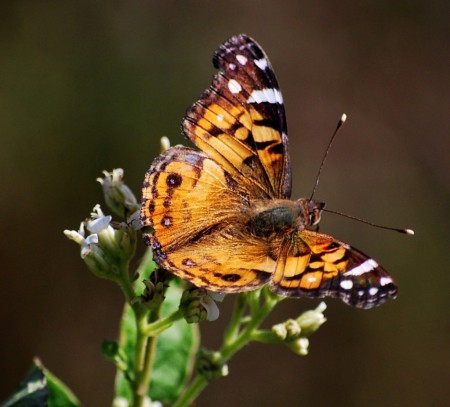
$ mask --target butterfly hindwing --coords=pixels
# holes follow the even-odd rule
[[[225,170],[203,153],[186,147],[176,146],[167,150],[154,161],[146,176],[143,191],[143,200],[141,214],[143,224],[152,228],[152,233],[144,234],[148,244],[152,246],[155,260],[163,267],[198,286],[221,292],[239,292],[253,289],[267,282],[276,264],[270,257],[265,243],[243,232],[242,225],[245,221],[248,208],[248,192],[243,185],[237,184]]]
[[[285,245],[289,247],[283,265],[278,268],[272,279],[272,290],[277,293],[295,297],[311,297],[315,298],[328,297],[339,298],[347,304],[361,308],[371,308],[382,303],[389,298],[396,298],[397,288],[392,278],[377,262],[356,249],[327,235],[308,230],[303,230],[295,233],[285,239]]]
[[[240,35],[232,38],[219,47],[213,58],[214,65],[219,69],[219,73],[215,75],[211,86],[188,111],[182,125],[185,134],[203,151],[222,166],[237,179],[245,178],[253,185],[255,195],[266,198],[271,197],[288,198],[291,192],[291,179],[286,124],[283,100],[271,65],[265,53],[257,43],[246,35]]]

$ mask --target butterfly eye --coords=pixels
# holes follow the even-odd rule
[[[311,225],[315,225],[319,223],[321,218],[321,210],[317,208],[314,208],[313,212],[310,213],[310,223]]]
[[[308,207],[309,223],[312,227],[313,226],[319,223],[321,218],[321,214],[325,206],[325,204],[320,202],[317,202],[313,200],[309,200],[308,203]]]

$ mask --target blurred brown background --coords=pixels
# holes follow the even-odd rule
[[[449,402],[450,353],[449,182],[450,31],[448,21],[450,3],[443,1],[271,1],[128,1],[124,2],[90,1],[18,1],[2,4],[0,12],[0,214],[1,220],[0,365],[1,369],[0,400],[6,398],[26,372],[35,354],[72,389],[86,406],[110,406],[114,369],[100,357],[100,341],[115,338],[123,300],[115,285],[92,277],[80,260],[78,247],[63,236],[63,228],[75,229],[96,203],[103,201],[96,179],[103,169],[123,167],[129,184],[138,194],[145,171],[158,151],[160,136],[169,136],[173,143],[184,142],[178,127],[185,110],[208,85],[214,72],[210,57],[217,46],[231,35],[245,31],[263,45],[277,73],[286,104],[294,174],[294,197],[309,196],[326,144],[342,111],[350,118],[333,147],[322,176],[316,199],[327,201],[328,207],[388,225],[413,227],[417,232],[414,238],[365,226],[333,215],[324,215],[320,228],[371,254],[391,271],[401,288],[398,299],[372,311],[359,311],[329,299],[326,314],[328,321],[313,338],[309,356],[300,359],[281,346],[250,345],[231,361],[229,377],[212,383],[198,401],[198,406],[444,406]],[[201,324],[206,345],[217,346],[233,300],[226,299],[219,322]],[[290,300],[280,306],[271,323],[295,316],[318,303],[308,300]]]

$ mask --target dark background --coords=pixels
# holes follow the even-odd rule
[[[306,406],[444,406],[450,397],[449,242],[449,116],[449,3],[444,1],[270,1],[130,1],[18,1],[2,4],[0,12],[0,210],[1,290],[0,294],[1,360],[0,401],[15,387],[36,355],[77,394],[86,406],[110,406],[114,368],[100,356],[100,341],[115,338],[123,299],[117,287],[90,274],[79,257],[79,249],[64,237],[63,229],[75,229],[96,203],[103,201],[96,179],[103,169],[124,168],[128,183],[138,194],[145,172],[159,150],[159,137],[168,135],[174,143],[184,142],[178,127],[185,110],[208,85],[214,72],[210,59],[215,48],[230,36],[244,31],[262,43],[277,73],[286,104],[294,178],[294,197],[309,196],[326,144],[342,112],[349,114],[349,121],[334,144],[322,176],[316,197],[332,208],[383,224],[415,228],[415,238],[377,229],[332,215],[324,215],[320,228],[374,256],[394,275],[400,287],[399,298],[373,311],[359,311],[329,299],[326,314],[328,321],[312,339],[310,355],[301,359],[282,346],[249,345],[230,362],[230,376],[212,383],[199,399],[197,406],[297,405]],[[225,300],[219,322],[201,324],[206,345],[217,347],[234,298]],[[318,303],[307,299],[286,301],[272,317],[272,323],[294,316]]]

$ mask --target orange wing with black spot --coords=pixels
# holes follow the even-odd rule
[[[146,175],[143,191],[143,203],[141,213],[144,226],[151,226],[154,231],[144,237],[153,248],[155,261],[161,266],[198,286],[221,292],[240,292],[254,289],[262,284],[266,283],[275,269],[275,262],[269,255],[266,243],[243,232],[243,224],[247,222],[249,203],[249,192],[244,184],[238,184],[222,167],[202,153],[186,147],[176,146],[168,150],[157,158]]]
[[[185,134],[199,148],[224,168],[234,179],[248,183],[254,195],[263,198],[289,198],[291,193],[291,175],[285,114],[283,101],[274,72],[268,58],[260,46],[251,38],[243,34],[231,38],[216,50],[213,59],[214,66],[219,69],[219,73],[214,76],[211,87],[204,92],[199,99],[188,111],[182,125]]]

